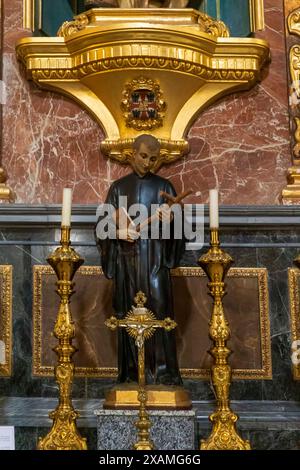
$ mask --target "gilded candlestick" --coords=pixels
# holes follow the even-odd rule
[[[60,304],[57,319],[54,328],[54,335],[58,340],[58,345],[53,349],[58,357],[58,362],[55,368],[55,378],[59,388],[59,403],[56,409],[48,415],[53,421],[52,427],[48,434],[43,438],[39,439],[38,450],[87,450],[86,439],[81,437],[76,426],[76,420],[79,416],[78,412],[73,408],[71,397],[74,372],[74,363],[72,358],[77,349],[72,345],[72,341],[75,336],[75,328],[71,313],[69,306],[70,298],[73,293],[74,282],[72,282],[75,273],[84,261],[70,245],[70,227],[61,227],[61,246],[56,249],[47,259],[48,263],[52,266],[58,278],[56,291],[60,297]]]
[[[225,286],[224,279],[233,261],[230,255],[220,248],[218,229],[211,229],[210,236],[210,250],[200,258],[198,262],[207,275],[209,280],[208,286],[209,290],[209,294],[213,299],[213,307],[212,316],[209,325],[209,335],[214,343],[209,352],[213,359],[213,364],[211,368],[211,379],[217,400],[217,410],[211,414],[209,418],[213,424],[213,428],[209,437],[205,440],[201,440],[200,450],[251,450],[250,442],[241,438],[238,434],[236,427],[238,417],[230,408],[229,390],[231,385],[232,371],[228,361],[231,351],[227,346],[227,342],[230,337],[230,330],[228,322],[225,317],[222,300],[225,294]]]
[[[118,319],[112,315],[104,324],[114,331],[118,327],[126,328],[129,335],[135,339],[135,343],[138,349],[138,386],[139,384],[138,399],[140,404],[139,409],[139,419],[135,424],[138,430],[138,440],[133,447],[136,450],[154,450],[153,442],[150,439],[150,431],[151,424],[149,416],[146,409],[147,399],[147,391],[145,385],[145,340],[151,337],[154,333],[156,328],[163,328],[167,331],[174,329],[177,325],[172,319],[168,317],[163,320],[157,320],[152,312],[144,306],[147,300],[143,292],[139,291],[134,299],[135,304],[132,308],[132,311],[129,311],[124,319]]]

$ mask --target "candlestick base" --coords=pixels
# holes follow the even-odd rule
[[[67,407],[59,405],[57,409],[49,414],[50,419],[54,420],[51,430],[44,438],[40,438],[38,444],[38,450],[87,450],[87,446],[86,439],[81,437],[76,427],[76,420],[79,415],[71,405]]]
[[[209,418],[213,424],[213,428],[210,436],[206,439],[201,440],[200,450],[251,450],[250,442],[247,440],[243,440],[238,434],[236,429],[235,424],[239,417],[230,410],[226,410],[224,411],[218,411],[212,414]]]

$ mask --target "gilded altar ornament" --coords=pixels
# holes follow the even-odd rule
[[[299,373],[300,369],[299,364],[299,347],[298,349],[299,332],[299,282],[297,278],[299,278],[300,260],[300,256],[299,253],[293,261],[293,263],[296,267],[296,269],[289,269],[288,276],[289,274],[289,293],[290,301],[291,323],[292,345],[292,356],[291,356],[293,367],[293,376],[294,380],[299,380]]]
[[[299,283],[300,277],[300,260],[298,255],[293,262],[297,267],[288,269],[288,285],[289,289],[290,309],[291,338],[291,357],[293,376],[293,380],[300,380],[299,345],[298,341],[300,336],[300,295]]]
[[[211,229],[210,236],[210,248],[207,253],[202,256],[198,262],[206,274],[209,280],[208,286],[209,290],[209,294],[213,299],[213,307],[212,316],[209,325],[209,335],[213,342],[212,346],[209,353],[213,358],[213,364],[211,368],[211,380],[217,400],[217,410],[211,414],[209,418],[213,424],[213,428],[209,438],[200,441],[200,450],[251,450],[250,442],[241,438],[238,434],[236,427],[238,417],[230,408],[229,392],[232,376],[232,371],[227,359],[232,352],[227,346],[227,342],[230,337],[230,330],[228,322],[225,317],[222,300],[225,294],[225,286],[224,279],[233,261],[230,255],[220,248],[218,229]]]
[[[294,120],[296,126],[295,133],[295,144],[293,147],[293,152],[294,166],[288,169],[287,178],[288,185],[282,190],[283,201],[291,201],[291,205],[294,200],[300,200],[300,139],[300,117],[295,117]],[[300,104],[300,98],[299,101]]]
[[[57,33],[58,38],[59,37],[68,37],[82,30],[88,25],[89,21],[87,16],[83,13],[84,14],[77,15],[75,19],[72,21],[66,21],[62,24]]]
[[[300,199],[300,166],[296,160],[294,165],[288,169],[287,174],[287,185],[282,191],[282,200],[285,205],[296,204]]]
[[[297,96],[300,100],[300,47],[299,45],[295,45],[291,47],[289,55],[290,55],[289,59],[290,63],[290,71],[291,79]]]
[[[295,99],[291,102],[298,100],[297,104],[299,104],[300,96],[300,47],[298,44],[291,47],[289,55],[290,68],[290,72],[292,84],[292,90],[291,92],[296,94]],[[287,20],[288,30],[290,34],[294,34],[300,37],[300,7],[290,13]]]
[[[249,8],[250,12],[251,29],[252,33],[260,30],[264,30],[265,26],[264,15],[264,0],[250,0]]]
[[[288,16],[287,22],[288,28],[289,33],[292,34],[299,35],[300,37],[300,8],[296,8],[298,9],[293,10]]]
[[[121,103],[123,114],[127,127],[131,127],[139,131],[152,130],[163,125],[164,112],[166,109],[166,103],[162,98],[162,92],[160,88],[160,84],[156,81],[144,77],[140,77],[127,83],[123,92],[123,99]]]
[[[290,48],[289,57],[289,65],[292,84],[290,88],[290,95],[289,99],[290,103],[290,108],[296,124],[295,139],[295,144],[293,147],[293,166],[287,170],[287,186],[282,191],[282,202],[286,205],[300,203],[300,135],[299,122],[300,116],[298,110],[299,110],[300,96],[300,47],[297,43]],[[287,27],[290,34],[294,34],[300,37],[300,8],[297,8],[288,15],[287,22]]]
[[[149,415],[146,410],[147,400],[147,393],[145,379],[145,341],[151,337],[155,332],[155,328],[163,328],[167,331],[174,329],[177,325],[175,321],[168,317],[163,320],[157,320],[154,314],[148,309],[145,306],[147,299],[144,293],[139,290],[134,299],[135,306],[132,306],[132,310],[128,312],[124,319],[118,319],[113,316],[106,320],[105,325],[113,331],[120,327],[126,328],[127,333],[135,339],[135,343],[138,349],[138,399],[140,404],[139,409],[139,420],[135,423],[138,431],[138,441],[133,445],[134,450],[153,450],[154,446],[149,436],[149,432],[151,425]]]
[[[120,9],[116,8],[95,8],[75,17],[73,21],[64,23],[60,29],[58,37],[27,37],[19,40],[16,47],[18,59],[24,64],[28,80],[32,80],[40,87],[61,93],[76,101],[90,113],[104,130],[105,138],[101,147],[108,157],[120,163],[128,163],[133,141],[143,130],[149,130],[161,142],[161,156],[160,165],[171,163],[185,154],[188,150],[186,136],[192,123],[205,108],[226,95],[237,91],[251,89],[261,78],[261,71],[269,58],[269,47],[265,41],[254,38],[230,38],[228,29],[224,23],[215,20],[203,13],[192,9],[153,8]],[[133,116],[140,113],[133,104],[124,102],[127,86],[145,78],[150,87],[145,88],[146,92],[139,91],[138,95],[146,109],[142,119]],[[153,101],[154,107],[150,106],[151,86],[157,83],[160,91]],[[163,92],[163,98],[158,95]]]
[[[295,131],[295,140],[296,144],[294,145],[293,150],[294,157],[300,160],[300,115],[299,117],[295,117],[296,130]],[[299,105],[300,103],[300,98],[299,100]]]
[[[2,357],[0,363],[0,377],[10,377],[12,374],[12,307],[12,279],[13,267],[10,265],[0,265],[0,306],[1,304],[0,315],[1,328],[0,339],[1,355]]]
[[[74,293],[73,289],[74,285],[73,278],[78,269],[84,261],[70,245],[70,227],[62,227],[61,232],[61,246],[56,249],[47,259],[48,263],[52,266],[58,278],[57,285],[57,292],[60,297],[60,304],[57,319],[54,328],[54,335],[58,340],[59,344],[53,349],[58,357],[58,363],[55,369],[55,378],[59,388],[59,403],[56,409],[48,415],[53,421],[52,427],[48,434],[43,438],[39,438],[38,447],[39,450],[87,450],[86,439],[81,437],[76,426],[76,420],[79,416],[78,412],[73,408],[71,397],[74,372],[74,364],[72,357],[77,349],[72,345],[72,341],[75,336],[75,327],[73,322],[69,305],[71,295]]]

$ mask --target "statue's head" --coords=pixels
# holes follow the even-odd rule
[[[160,151],[160,144],[158,140],[154,136],[146,134],[142,134],[136,138],[133,144],[133,148],[132,159],[131,164],[134,170],[138,175],[142,177],[146,175],[147,173],[152,172],[156,165],[159,157]]]

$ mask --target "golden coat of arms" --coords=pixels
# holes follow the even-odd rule
[[[162,98],[162,94],[159,83],[151,79],[140,77],[126,84],[125,90],[123,92],[124,97],[121,105],[126,123],[126,127],[131,127],[137,130],[151,130],[159,127],[163,125],[164,112],[166,109],[166,103]]]

